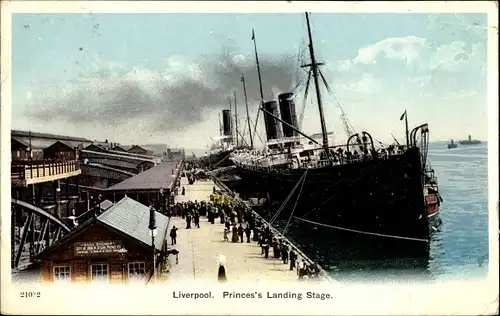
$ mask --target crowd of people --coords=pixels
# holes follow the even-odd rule
[[[267,223],[246,207],[225,199],[213,199],[210,201],[197,201],[177,202],[171,209],[171,216],[179,216],[186,221],[185,229],[195,229],[200,227],[200,217],[205,217],[209,223],[213,224],[217,221],[225,226],[222,237],[224,242],[241,243],[246,243],[257,242],[261,249],[261,254],[264,258],[269,259],[269,252],[272,248],[272,254],[271,259],[281,260],[285,264],[289,265],[290,270],[296,270],[299,279],[317,278],[322,272],[316,264],[309,264],[305,258],[300,259],[299,256],[288,241],[273,232]],[[176,234],[177,228],[173,227],[175,231],[171,232],[172,244],[176,243]],[[212,196],[221,196],[214,186]],[[198,179],[202,181],[205,179]]]

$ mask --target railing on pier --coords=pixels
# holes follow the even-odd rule
[[[68,161],[32,161],[28,162],[20,161],[19,162],[13,161],[11,168],[11,181],[19,181],[24,185],[48,181],[52,181],[68,177],[77,175],[81,173],[79,160],[70,160]]]
[[[320,276],[326,280],[330,282],[334,281],[320,265],[316,263],[306,255],[296,246],[278,230],[275,228],[266,220],[234,194],[227,186],[210,173],[209,174],[217,185],[225,191],[236,201],[242,206],[253,213],[257,217],[259,218],[261,222],[268,226],[274,235],[279,236],[283,240],[285,240],[292,249],[310,265],[316,265],[320,272]]]

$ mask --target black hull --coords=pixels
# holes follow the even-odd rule
[[[429,243],[423,242],[413,242],[397,239],[388,239],[370,235],[356,234],[345,231],[333,230],[326,227],[318,226],[299,221],[295,221],[287,230],[287,234],[300,248],[307,255],[312,258],[328,271],[342,271],[375,269],[373,270],[388,269],[418,270],[425,273],[428,268],[429,260]],[[281,228],[285,227],[288,217],[275,225]]]
[[[331,232],[343,231],[347,239],[355,239],[362,236],[391,245],[396,245],[405,253],[415,250],[418,254],[427,242],[385,237],[344,230],[345,229],[371,233],[427,240],[429,236],[429,231],[423,193],[420,151],[416,148],[411,148],[403,154],[385,159],[380,159],[326,167],[317,169],[309,169],[302,191],[293,215],[321,225],[332,226],[328,228]],[[267,193],[272,200],[284,201],[304,173],[304,170],[289,170],[279,173],[245,169],[238,167],[238,175],[242,178],[234,189],[243,196],[248,195],[266,197]],[[279,217],[288,220],[300,190],[300,184]],[[302,224],[315,226],[314,224],[302,222]]]
[[[231,166],[235,164],[228,157],[232,151],[233,150],[226,150],[224,151],[217,152],[215,153],[211,153],[210,155],[203,157],[200,158],[200,163],[203,168],[211,168],[215,166],[216,168]]]

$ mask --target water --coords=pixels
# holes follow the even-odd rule
[[[487,144],[464,146],[449,150],[444,142],[437,142],[429,145],[429,160],[438,178],[440,192],[444,200],[440,209],[440,218],[442,223],[432,236],[430,245],[429,256],[425,261],[385,259],[387,260],[359,261],[354,259],[357,249],[339,249],[339,245],[335,243],[334,232],[329,228],[315,228],[313,235],[329,239],[327,243],[319,249],[313,238],[304,237],[302,223],[293,223],[287,233],[287,237],[294,241],[311,259],[318,263],[336,279],[347,279],[351,281],[381,280],[406,281],[410,277],[430,279],[486,277],[488,270],[488,197]],[[277,226],[284,226],[288,218],[278,221]],[[338,253],[342,253],[341,261]]]

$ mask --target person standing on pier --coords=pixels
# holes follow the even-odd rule
[[[268,259],[269,253],[269,248],[270,248],[269,244],[269,240],[264,240],[263,244],[262,245],[262,246],[264,250],[265,258]]]
[[[280,257],[278,247],[278,243],[276,239],[277,238],[273,238],[272,240],[273,256],[274,258],[278,258]]]
[[[219,254],[217,258],[218,266],[219,266],[218,271],[218,282],[223,283],[227,282],[226,271],[225,266],[227,261],[225,256],[221,254]]]
[[[290,269],[292,272],[295,268],[296,264],[296,255],[292,248],[290,251],[289,257],[290,255]]]
[[[242,244],[244,242],[243,237],[243,235],[244,231],[241,223],[240,222],[238,229],[238,234],[240,238]]]
[[[305,259],[301,259],[303,260],[299,263],[298,271],[299,279],[302,279],[306,273],[308,267],[305,261]]]
[[[183,185],[182,190],[182,194],[184,197],[185,193],[185,188]]]
[[[284,264],[287,264],[288,262],[288,248],[286,244],[282,244],[281,251],[281,257],[283,261]]]
[[[246,235],[247,241],[247,243],[250,243],[250,238],[251,230],[249,225],[247,224],[244,230]]]
[[[261,234],[261,233],[260,229],[258,227],[254,227],[253,231],[253,235],[252,240],[254,241],[258,241],[260,245],[259,239]]]
[[[234,243],[238,242],[238,229],[235,223],[234,226],[232,228],[232,242]]]
[[[216,213],[217,211],[220,217],[220,224],[225,224],[226,220],[226,216],[223,209],[221,208],[216,208]]]
[[[186,216],[186,220],[187,226],[186,224],[186,229],[190,229],[191,227],[191,215],[189,212]]]
[[[176,244],[177,230],[177,229],[174,225],[170,232],[171,242],[172,245],[175,245]]]
[[[195,210],[194,215],[194,221],[195,227],[200,228],[199,222],[200,218],[200,216],[197,210]]]

